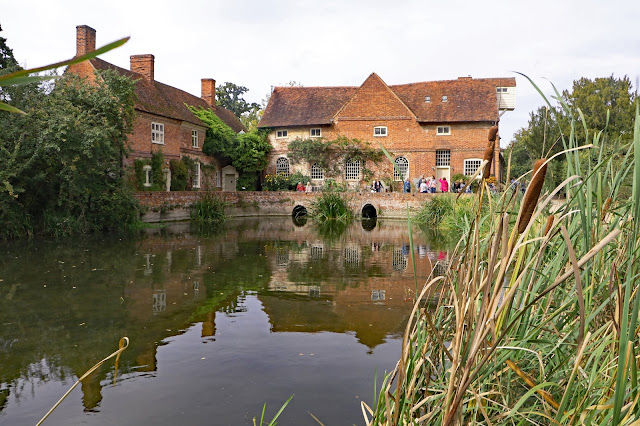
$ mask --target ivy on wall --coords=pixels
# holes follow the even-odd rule
[[[311,165],[315,163],[324,170],[325,177],[340,177],[344,169],[344,165],[347,160],[359,160],[361,165],[361,169],[363,180],[369,180],[373,175],[373,171],[366,166],[369,164],[376,164],[384,159],[384,154],[382,150],[372,148],[369,142],[360,140],[355,138],[349,138],[341,136],[333,140],[328,140],[315,138],[311,139],[295,139],[288,144],[288,157],[293,164],[299,163],[304,161]]]

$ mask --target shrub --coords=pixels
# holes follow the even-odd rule
[[[189,174],[189,170],[185,162],[180,160],[174,159],[170,160],[171,180],[171,191],[182,191],[186,190]]]

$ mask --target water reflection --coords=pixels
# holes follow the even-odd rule
[[[125,241],[80,241],[73,244],[44,242],[10,245],[0,257],[0,423],[35,423],[76,378],[117,347],[118,338],[128,335],[133,343],[121,356],[119,382],[112,385],[113,370],[105,365],[81,384],[81,410],[72,401],[59,408],[51,419],[51,424],[83,423],[82,409],[92,413],[91,424],[107,423],[123,414],[133,424],[140,411],[129,402],[144,406],[160,398],[166,386],[179,400],[156,407],[159,417],[152,423],[173,424],[170,412],[175,406],[192,407],[194,417],[181,417],[188,423],[198,423],[204,414],[220,419],[219,424],[250,424],[250,419],[237,418],[245,413],[258,414],[264,401],[277,407],[293,392],[297,401],[287,409],[290,424],[303,424],[311,408],[326,424],[363,423],[352,395],[370,393],[373,371],[391,370],[399,354],[399,338],[411,308],[415,290],[405,223],[385,221],[368,230],[356,222],[350,226],[295,224],[289,218],[228,221],[223,228],[194,228],[187,224],[176,224],[164,229],[150,229],[144,238]],[[447,253],[422,236],[415,235],[418,282],[426,281],[435,263],[437,273],[446,273]],[[224,408],[199,401],[200,395],[225,401]],[[302,365],[303,354],[318,354]],[[201,366],[210,359],[218,360],[203,371]],[[328,376],[342,378],[329,384]],[[259,370],[251,366],[269,362]],[[325,358],[318,355],[331,347]],[[194,380],[209,375],[209,381]],[[171,374],[181,370],[180,379]]]

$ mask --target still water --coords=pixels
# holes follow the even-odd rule
[[[376,370],[378,386],[400,357],[401,335],[413,304],[415,287],[406,222],[399,221],[355,222],[343,230],[293,222],[291,218],[235,219],[227,222],[221,231],[203,234],[182,223],[148,231],[140,238],[9,244],[0,250],[0,425],[35,424],[84,372],[117,349],[120,337],[129,336],[131,344],[121,357],[115,382],[113,361],[109,361],[77,387],[44,423],[48,425],[143,425],[250,425],[266,403],[268,420],[291,395],[295,395],[277,423],[284,425],[318,425],[310,413],[327,425],[363,425],[360,402],[373,403]],[[440,243],[414,232],[417,283],[422,284],[432,271],[446,265],[447,255]]]

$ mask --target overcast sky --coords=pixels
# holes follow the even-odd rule
[[[640,74],[640,0],[525,1],[397,0],[325,0],[273,1],[261,0],[105,1],[49,0],[19,1],[1,0],[0,23],[7,41],[21,65],[34,67],[70,57],[75,54],[76,25],[88,25],[97,30],[97,45],[101,46],[124,36],[132,36],[127,44],[102,56],[105,60],[128,69],[130,54],[155,54],[155,79],[200,96],[200,78],[215,78],[218,84],[229,82],[248,87],[247,101],[261,102],[274,86],[296,81],[306,86],[358,86],[374,71],[389,85],[425,81],[455,79],[460,76],[485,77],[517,77],[516,110],[505,114],[500,122],[503,147],[510,141],[514,132],[527,124],[529,112],[542,105],[542,100],[527,80],[513,72],[517,71],[527,74],[547,92],[551,94],[550,80],[561,90],[570,87],[574,79],[629,75],[635,88]]]

